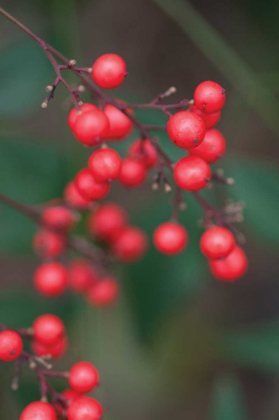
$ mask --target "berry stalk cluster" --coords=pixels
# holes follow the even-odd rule
[[[171,105],[163,102],[177,91],[173,86],[146,104],[130,104],[111,98],[106,91],[119,87],[128,75],[125,61],[117,54],[105,54],[98,58],[90,68],[77,67],[75,60],[69,60],[0,7],[0,12],[32,37],[43,50],[54,68],[56,75],[54,82],[46,87],[48,94],[41,105],[44,109],[55,96],[56,88],[61,84],[66,87],[75,106],[68,115],[68,125],[77,141],[84,146],[95,148],[87,163],[65,187],[63,197],[39,207],[28,207],[0,193],[0,201],[13,207],[33,220],[39,226],[33,241],[33,249],[43,261],[34,274],[34,284],[37,291],[47,297],[54,298],[65,292],[68,288],[85,296],[86,301],[96,306],[111,305],[119,296],[119,285],[115,278],[113,269],[116,262],[133,263],[143,258],[148,249],[148,238],[143,230],[131,225],[126,210],[117,203],[100,201],[107,197],[116,182],[128,189],[138,188],[146,182],[150,172],[154,171],[152,186],[154,192],[162,186],[167,194],[175,184],[172,209],[169,219],[155,229],[153,243],[157,250],[170,257],[185,250],[189,240],[187,230],[179,221],[179,212],[185,208],[184,192],[192,194],[204,211],[202,225],[205,230],[200,239],[200,249],[208,261],[209,268],[214,277],[223,281],[235,281],[245,274],[248,265],[245,253],[239,244],[242,237],[233,225],[242,221],[242,204],[230,202],[222,209],[214,208],[199,192],[205,188],[212,188],[216,182],[226,185],[233,184],[233,178],[224,178],[222,171],[212,171],[211,165],[219,160],[226,152],[226,141],[221,132],[215,127],[220,119],[226,98],[224,89],[217,82],[205,81],[196,86],[191,100],[185,99]],[[19,332],[11,332],[18,344],[14,349],[8,346],[10,357],[20,360],[34,361],[50,354],[54,357],[62,355],[68,343],[64,334],[60,334],[58,340],[44,342],[49,332],[43,332],[40,339],[36,333],[37,319],[32,331],[32,349],[36,356],[26,356],[22,350]],[[66,415],[69,420],[95,420],[101,416],[101,408],[88,397],[81,397],[70,404]],[[22,414],[21,420],[52,420],[56,418],[55,409],[44,401],[47,392],[52,393],[50,385],[43,385],[43,400],[36,409],[44,411],[43,406],[49,411],[39,417],[29,408],[26,415]],[[166,118],[166,125],[153,125],[142,123],[135,114],[139,108],[162,111]],[[159,139],[153,133],[167,130],[169,140],[182,151],[181,157],[176,163],[165,153]],[[139,136],[130,146],[122,159],[113,146],[119,142],[127,139],[133,130],[138,130]],[[86,214],[88,238],[75,235],[74,231],[82,214]],[[72,72],[80,79],[78,85],[70,86],[62,75],[65,70]],[[82,103],[81,94],[87,88],[92,93],[94,103]],[[79,257],[69,262],[63,255],[70,250],[77,252]],[[55,376],[36,370],[41,384],[46,384],[46,376]],[[71,385],[73,391],[83,394],[93,389],[82,392]],[[86,373],[93,370],[86,365]],[[6,329],[1,334],[8,335]]]
[[[32,328],[17,330],[10,330],[0,323],[0,360],[6,362],[15,362],[15,372],[11,387],[16,391],[19,387],[20,378],[23,364],[26,363],[30,369],[34,371],[38,380],[41,392],[41,400],[33,402],[24,409],[20,416],[20,420],[57,420],[58,418],[72,420],[98,420],[103,416],[103,411],[102,407],[98,401],[86,395],[95,389],[99,383],[99,373],[96,367],[90,363],[85,361],[79,362],[72,366],[69,372],[59,372],[52,370],[52,366],[49,362],[50,359],[61,357],[65,351],[67,340],[63,322],[57,316],[46,314],[37,318],[34,322]],[[69,388],[60,393],[55,390],[50,381],[51,378],[60,378],[68,383]],[[32,354],[23,349],[25,340],[31,341]],[[52,403],[47,402],[49,397]]]

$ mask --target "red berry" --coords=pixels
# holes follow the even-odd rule
[[[53,359],[57,359],[63,356],[66,351],[67,347],[67,339],[65,336],[61,336],[54,344],[50,345],[46,345],[38,341],[34,340],[31,345],[32,346],[32,350],[35,355],[40,357],[41,356],[51,355]]]
[[[125,263],[133,262],[137,261],[141,259],[145,253],[147,249],[148,243],[146,235],[142,230],[136,227],[128,227],[121,231],[114,241],[113,245],[113,249],[114,253],[119,260]]]
[[[80,260],[76,260],[71,263],[69,267],[69,278],[70,286],[73,291],[77,293],[85,293],[92,285],[97,279],[97,275],[90,264],[85,261],[81,259]]]
[[[6,330],[0,333],[0,360],[8,362],[16,360],[20,355],[22,351],[23,347],[23,343],[21,338],[19,334],[17,332],[9,330]]]
[[[120,176],[121,168],[121,163],[122,165],[121,159],[119,155],[115,150],[108,148],[104,148],[96,151],[92,154],[89,160],[89,169],[93,176],[96,181],[101,183],[106,181],[115,180]]]
[[[194,93],[194,102],[196,107],[203,112],[211,114],[219,111],[222,109],[225,103],[225,91],[220,85],[215,82],[211,81],[204,81],[197,86]]]
[[[67,402],[69,404],[75,400],[76,398],[80,398],[81,397],[80,394],[79,394],[74,391],[70,389],[69,389],[62,391],[61,395]],[[55,404],[55,408],[58,413],[61,417],[63,417],[65,406],[62,402],[61,403],[60,401]]]
[[[190,108],[191,112],[192,112],[197,115],[198,115],[203,119],[205,126],[206,129],[209,129],[215,126],[219,121],[221,117],[221,112],[219,111],[209,114],[206,114],[206,113],[199,110],[195,105],[191,105]]]
[[[72,211],[65,207],[61,206],[53,206],[46,208],[42,211],[41,216],[41,220],[45,227],[51,229],[58,230],[67,231],[73,228],[76,221],[76,217]]]
[[[201,189],[205,187],[211,177],[211,170],[207,162],[199,157],[193,156],[188,156],[179,160],[176,164],[174,170],[174,178],[178,186],[183,189],[187,191],[196,191]]]
[[[103,411],[102,407],[98,401],[89,397],[83,396],[78,398],[77,398],[72,402],[68,408],[67,413],[67,420],[99,420],[103,415]]]
[[[110,186],[109,182],[104,182],[100,183],[96,181],[89,169],[82,169],[76,176],[75,180],[75,184],[79,192],[85,199],[90,200],[97,200],[103,198],[109,192]]]
[[[94,110],[90,110],[79,115],[77,117],[74,124],[73,132],[78,141],[88,146],[93,146],[98,144],[103,139],[107,137],[109,130],[109,123],[108,119],[104,113],[99,109],[96,106]]]
[[[217,161],[225,152],[226,148],[226,143],[224,137],[221,132],[216,129],[207,130],[203,141],[198,147],[189,150],[189,154],[197,156],[205,160],[209,163],[213,163]]]
[[[232,251],[235,245],[235,239],[232,233],[227,229],[218,225],[217,227],[213,227],[208,229],[202,236],[200,242],[200,247],[202,252],[207,258],[212,259],[217,259],[225,257]]]
[[[124,186],[129,187],[135,187],[141,184],[145,181],[146,177],[146,168],[144,164],[134,159],[128,158],[127,158],[122,161],[122,166],[120,175],[119,180]]]
[[[60,233],[46,230],[39,230],[35,235],[33,239],[33,246],[34,250],[39,256],[44,257],[57,257],[61,255],[65,251],[66,245],[66,239],[64,235]]]
[[[65,330],[63,322],[55,315],[46,314],[40,316],[34,321],[33,325],[34,335],[34,339],[39,342],[46,345],[52,345],[56,343],[60,339],[64,336]]]
[[[143,140],[139,139],[132,143],[132,144],[130,148],[129,149],[129,156],[133,159],[137,160],[141,162],[149,169],[155,166],[158,160],[156,150],[150,140],[147,139]]]
[[[155,247],[164,254],[173,255],[178,253],[182,251],[186,247],[188,240],[188,235],[185,228],[181,225],[177,223],[171,222],[166,222],[158,226],[156,230],[155,230],[153,238]]]
[[[120,110],[116,107],[110,104],[107,104],[104,109],[104,112],[107,117],[109,121],[110,129],[109,127],[109,132],[107,137],[110,139],[122,139],[129,135],[133,128],[133,124],[129,117],[127,116]],[[126,109],[129,114],[132,114],[132,110]],[[121,103],[123,101],[117,101]]]
[[[170,138],[175,145],[183,149],[187,149],[191,148],[196,147],[202,142],[205,134],[205,125],[201,117],[191,112],[186,111],[182,111],[173,115],[169,120],[167,124],[167,131]]]
[[[79,362],[72,367],[69,373],[69,382],[71,389],[81,394],[87,393],[93,390],[99,383],[99,373],[95,366],[88,362]]]
[[[88,220],[88,227],[89,233],[93,236],[95,235],[97,238],[106,241],[110,241],[118,235],[127,223],[127,214],[123,208],[118,205],[114,203],[104,203],[96,210],[91,213]]]
[[[247,269],[248,265],[247,258],[243,250],[240,247],[236,246],[235,247],[228,256],[223,259],[215,260],[209,260],[209,266],[212,273],[217,279],[224,281],[234,281],[238,279],[244,275]]]
[[[80,194],[75,185],[75,181],[72,181],[66,185],[64,192],[64,198],[67,204],[71,207],[81,210],[87,209],[90,205],[91,204],[91,200],[87,200]]]
[[[20,419],[21,420],[57,420],[57,417],[54,408],[48,403],[40,401],[37,401],[30,404],[25,408],[21,414]]]
[[[95,111],[96,107],[96,106],[90,103],[85,103],[81,106],[79,111],[75,108],[72,109],[69,114],[68,119],[68,123],[71,130],[75,129],[74,128],[75,123],[78,117],[83,113],[90,111]]]
[[[94,284],[88,292],[87,299],[89,303],[95,306],[108,306],[114,303],[117,299],[119,295],[119,286],[117,281],[112,277],[105,277],[99,281]]]
[[[35,286],[38,291],[42,294],[46,296],[51,297],[58,296],[64,292],[68,285],[68,274],[66,270],[62,264],[55,262],[51,262],[49,263],[45,263],[38,267],[35,273],[34,278]]]
[[[98,58],[93,65],[92,70],[92,77],[96,84],[102,88],[107,89],[112,89],[117,87],[121,85],[127,73],[126,70],[126,65],[123,59],[119,55],[113,54],[105,54]]]

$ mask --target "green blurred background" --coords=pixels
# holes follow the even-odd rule
[[[220,284],[212,278],[198,249],[201,231],[196,224],[202,213],[190,197],[185,197],[189,208],[180,218],[190,233],[190,244],[182,256],[164,258],[151,247],[148,256],[140,263],[120,269],[118,274],[123,290],[122,298],[115,307],[99,312],[72,295],[50,301],[35,295],[31,277],[38,262],[30,248],[34,226],[22,216],[0,205],[0,287],[0,320],[12,327],[30,326],[35,317],[44,312],[56,313],[65,320],[71,345],[67,356],[56,364],[57,369],[65,369],[76,360],[88,359],[100,368],[102,383],[95,395],[105,407],[105,420],[146,419],[274,420],[279,418],[279,281],[278,270],[279,228],[278,220],[279,198],[278,144],[279,121],[279,53],[278,1],[242,0],[227,1],[141,0],[2,0],[1,5],[70,58],[76,58],[79,65],[90,66],[99,55],[108,52],[119,53],[127,62],[129,77],[114,95],[132,102],[147,101],[170,86],[177,86],[176,99],[190,98],[196,85],[203,80],[215,80],[227,89],[227,101],[219,127],[227,138],[228,154],[218,165],[237,180],[234,186],[215,189],[212,193],[212,202],[222,205],[226,197],[245,202],[245,221],[241,227],[247,239],[245,247],[250,263],[249,273],[236,284]],[[54,80],[54,73],[43,53],[34,42],[8,21],[0,16],[0,191],[29,204],[37,204],[61,196],[65,184],[86,162],[89,151],[77,144],[67,126],[67,113],[60,107],[68,93],[62,87],[46,111],[39,107],[45,96],[44,88]],[[132,222],[144,228],[150,237],[155,227],[169,217],[171,199],[163,193],[151,193],[149,184],[139,190],[129,192],[115,186],[110,198],[122,203],[130,212]],[[13,366],[0,364],[0,419],[17,419],[24,405],[39,397],[34,375],[25,370],[21,390],[14,394],[8,387]],[[164,116],[142,111],[138,116],[148,123],[165,123]],[[181,156],[163,133],[160,138],[165,149],[174,159]],[[123,154],[127,148],[126,142],[117,147]],[[57,387],[62,390],[63,383],[57,381]]]

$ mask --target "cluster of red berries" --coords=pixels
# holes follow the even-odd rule
[[[119,295],[119,284],[111,274],[104,274],[90,259],[80,258],[72,261],[67,268],[61,261],[53,261],[53,259],[61,256],[67,248],[69,231],[73,228],[78,218],[71,208],[60,205],[47,207],[41,211],[40,221],[42,228],[36,234],[34,240],[34,250],[42,257],[47,260],[37,268],[34,277],[35,288],[44,296],[53,297],[59,296],[69,288],[75,293],[83,294],[88,302],[96,306],[104,306],[113,303]],[[147,238],[145,234],[140,228],[129,225],[127,212],[119,204],[107,202],[93,207],[88,217],[87,229],[90,236],[96,240],[106,244],[108,253],[110,252],[117,260],[123,263],[129,263],[141,260],[147,249]],[[71,199],[71,207],[80,208],[79,201],[77,206],[74,199]],[[42,348],[40,343],[36,343],[36,349]],[[65,190],[65,197],[67,197],[69,186]],[[65,339],[60,345],[66,345]]]
[[[23,340],[19,332],[11,330],[5,330],[0,333],[0,360],[10,362],[19,359],[28,361],[30,365],[37,369],[38,376],[42,381],[42,377],[55,376],[67,379],[69,384],[69,389],[67,389],[60,394],[55,393],[52,405],[45,401],[45,395],[42,401],[36,401],[28,405],[23,411],[19,420],[57,420],[57,415],[65,417],[69,420],[99,420],[103,414],[103,409],[98,401],[85,395],[95,389],[99,383],[99,373],[96,367],[90,363],[85,361],[79,362],[72,366],[69,372],[56,372],[40,370],[36,364],[37,361],[36,356],[46,356],[56,357],[61,356],[65,349],[63,344],[63,351],[61,351],[61,344],[65,337],[65,329],[62,321],[57,317],[53,315],[42,315],[35,320],[32,329],[29,329],[27,337],[32,338],[32,342],[31,346],[36,357],[23,351]],[[43,382],[47,392],[53,393],[53,388],[46,386],[46,380],[44,377]],[[56,349],[60,347],[59,351]]]

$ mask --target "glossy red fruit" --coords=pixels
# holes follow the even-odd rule
[[[119,295],[119,285],[117,281],[112,277],[105,277],[97,282],[89,289],[87,297],[88,303],[89,303],[95,306],[108,306],[113,304],[117,299]]]
[[[89,146],[93,146],[98,144],[107,137],[109,130],[109,123],[108,119],[104,113],[99,109],[96,106],[95,109],[82,113],[78,115],[75,121],[73,128],[73,132],[78,141],[85,145]]]
[[[203,141],[205,133],[205,125],[203,119],[199,116],[191,112],[187,111],[180,111],[172,116],[169,120],[167,124],[167,131],[170,138],[175,145],[183,149],[187,149],[191,148],[196,147]]]
[[[94,111],[96,110],[96,106],[90,103],[84,103],[80,108],[79,112],[76,108],[74,108],[72,109],[69,114],[68,119],[68,123],[71,130],[75,129],[74,128],[75,123],[78,117],[83,113],[90,111]]]
[[[83,396],[76,399],[69,405],[67,412],[67,420],[100,420],[103,415],[103,411],[102,407],[98,401],[89,397]]]
[[[134,262],[140,260],[147,251],[148,243],[146,234],[139,228],[137,227],[130,226],[121,231],[115,239],[113,243],[113,250],[116,257],[122,262],[127,263]]]
[[[17,359],[20,355],[23,349],[23,344],[22,340],[20,336],[17,332],[9,330],[6,330],[0,333],[0,360],[7,362],[13,361]]]
[[[96,181],[89,169],[82,169],[76,176],[75,180],[75,184],[79,192],[85,199],[93,201],[93,200],[97,200],[102,198],[108,194],[110,188],[110,184],[108,182],[104,182],[100,183]]]
[[[90,157],[88,167],[93,176],[96,181],[101,183],[104,182],[118,179],[120,175],[122,162],[120,157],[118,153],[114,150],[109,148],[103,148],[94,152]]]
[[[68,275],[67,271],[63,265],[59,263],[55,262],[51,262],[49,263],[45,263],[38,267],[35,272],[34,279],[34,283],[37,291],[46,296],[51,297],[57,296],[63,293],[66,289],[68,285]]]
[[[55,411],[53,407],[48,403],[40,401],[37,401],[30,404],[25,408],[21,414],[20,419],[21,420],[57,420],[56,412]]]
[[[35,235],[33,239],[33,247],[35,252],[41,257],[52,257],[54,258],[60,256],[65,251],[66,247],[66,239],[64,235],[58,232],[55,232],[48,230],[43,229],[38,231]]]
[[[174,171],[174,178],[177,185],[181,188],[187,191],[197,191],[205,187],[211,177],[211,170],[207,162],[199,157],[193,156],[187,156],[178,161],[175,166]]]
[[[140,185],[145,181],[146,177],[146,168],[144,164],[134,159],[129,158],[125,158],[122,162],[121,172],[119,178],[119,180],[122,184],[123,185],[127,187],[135,187]]]
[[[97,279],[97,274],[90,264],[84,260],[80,259],[72,262],[70,265],[68,270],[69,274],[69,278],[70,288],[76,293],[84,293],[94,284]]]
[[[235,239],[233,235],[229,230],[225,228],[220,226],[216,226],[208,229],[202,236],[200,242],[200,247],[202,252],[207,258],[212,259],[217,259],[225,257],[232,251],[235,245]]]
[[[195,105],[191,105],[190,108],[191,112],[195,113],[195,114],[200,116],[203,119],[205,126],[206,129],[209,129],[215,126],[219,121],[221,117],[221,112],[219,111],[209,114],[206,113],[199,110]]]
[[[54,344],[48,346],[38,341],[34,340],[33,340],[31,344],[32,350],[35,355],[40,357],[41,356],[51,355],[53,359],[58,359],[64,355],[67,349],[67,339],[65,336],[61,336]]]
[[[45,314],[38,317],[33,323],[34,339],[39,342],[48,346],[56,343],[60,339],[64,336],[65,330],[63,322],[57,316],[49,314]]]
[[[154,245],[161,253],[169,255],[173,255],[178,253],[182,251],[186,247],[188,240],[188,235],[186,229],[181,225],[177,223],[171,222],[166,222],[157,227],[154,233],[153,237]]]
[[[143,140],[139,139],[135,141],[134,141],[130,147],[129,150],[129,155],[132,159],[137,160],[143,163],[146,167],[146,168],[150,169],[155,166],[158,160],[157,155],[156,149],[155,148],[152,144],[150,140],[147,139]]]
[[[127,73],[125,61],[118,55],[114,54],[105,54],[98,58],[93,65],[92,70],[92,77],[95,83],[102,88],[107,89],[112,89],[117,87],[121,85]]]
[[[104,112],[107,117],[109,121],[110,129],[109,127],[108,139],[115,140],[122,139],[128,136],[131,132],[133,128],[133,124],[131,120],[124,113],[114,106],[110,104],[107,104],[104,109]],[[132,114],[132,111],[130,109],[127,109],[128,114]],[[120,102],[122,101],[117,101]]]
[[[220,280],[227,282],[233,281],[237,280],[244,275],[248,267],[248,263],[247,258],[243,250],[240,247],[236,246],[235,247],[228,256],[223,259],[215,260],[209,260],[209,266],[213,276]]]
[[[189,149],[189,154],[197,156],[205,160],[209,163],[215,163],[218,159],[222,157],[225,152],[226,148],[226,143],[224,137],[220,131],[216,129],[207,130],[203,141],[199,146],[193,149]]]
[[[100,205],[97,209],[90,214],[88,221],[88,230],[91,235],[96,237],[101,240],[106,241],[110,241],[114,239],[121,231],[126,226],[128,219],[126,211],[120,206],[114,203],[105,203]]]
[[[51,206],[42,210],[41,217],[41,221],[45,227],[50,229],[64,231],[68,231],[73,228],[75,224],[77,219],[74,213],[69,209],[63,206]]]
[[[225,103],[225,91],[220,85],[215,82],[211,81],[204,81],[197,86],[194,93],[194,103],[197,108],[203,112],[211,114],[220,111],[223,107]]]
[[[79,210],[83,210],[87,209],[90,205],[92,200],[88,200],[83,197],[79,192],[76,187],[74,181],[72,181],[66,185],[64,192],[64,198],[67,204],[71,207]]]
[[[72,390],[81,394],[85,394],[93,390],[99,383],[99,373],[96,367],[91,364],[91,363],[83,361],[75,364],[70,370],[69,375],[69,384]]]

